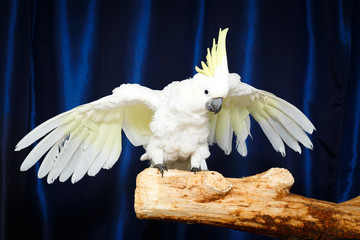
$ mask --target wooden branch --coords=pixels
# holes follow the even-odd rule
[[[164,173],[164,178],[156,169],[150,168],[140,173],[137,178],[135,196],[135,211],[138,219],[152,219],[205,224],[230,228],[285,239],[299,238],[304,239],[329,239],[346,238],[351,239],[360,238],[360,197],[340,204],[312,199],[293,194],[289,191],[295,180],[287,169],[273,168],[261,174],[249,177],[237,179],[231,178],[225,178],[217,172],[210,171],[194,173],[185,171],[171,170]]]

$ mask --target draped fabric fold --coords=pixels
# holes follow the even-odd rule
[[[163,1],[141,0],[132,1],[68,0],[32,0],[28,1],[6,0],[0,9],[0,49],[0,187],[0,239],[153,239],[268,239],[263,237],[226,229],[202,226],[139,220],[134,216],[133,203],[136,175],[149,165],[139,161],[143,149],[134,147],[123,136],[124,150],[119,160],[110,171],[102,170],[95,178],[87,177],[75,184],[54,182],[51,186],[37,176],[38,165],[27,172],[20,172],[20,165],[29,150],[14,152],[15,144],[30,130],[49,118],[64,111],[107,95],[116,87],[123,83],[137,83],[155,89],[161,89],[169,83],[192,77],[195,65],[199,66],[219,29],[229,27],[227,42],[229,70],[240,74],[243,81],[261,89],[267,90],[292,103],[304,112],[315,125],[316,131],[311,137],[314,144],[314,150],[306,150],[300,155],[287,148],[286,158],[275,152],[257,124],[252,120],[252,139],[247,140],[248,156],[244,159],[234,150],[228,157],[216,146],[211,147],[211,156],[208,162],[209,169],[221,172],[225,177],[241,177],[258,173],[273,167],[283,167],[289,169],[297,180],[291,192],[315,198],[335,202],[341,202],[360,195],[358,184],[360,174],[360,3],[352,0],[317,1],[303,0],[290,1],[286,0],[274,1],[246,0],[225,2],[217,1]]]

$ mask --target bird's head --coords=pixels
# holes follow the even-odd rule
[[[223,91],[220,91],[215,81],[210,81],[202,75],[198,74],[193,77],[195,78],[185,80],[178,82],[173,82],[165,88],[165,93],[167,96],[168,104],[174,109],[180,112],[191,114],[204,114],[210,111],[217,113],[221,110],[222,104],[222,99],[228,94]]]
[[[226,97],[228,93],[229,89],[229,74],[227,61],[226,46],[226,36],[229,28],[223,30],[219,29],[218,44],[213,38],[213,45],[211,50],[207,48],[206,65],[202,60],[201,64],[203,69],[196,67],[195,68],[198,73],[194,76],[193,80],[199,82],[199,84],[203,86],[204,90],[204,94],[209,98],[206,104],[207,111],[208,110],[216,113],[220,111],[222,104],[222,99]]]
[[[222,30],[220,28],[217,45],[214,38],[212,50],[208,49],[208,53],[206,57],[207,63],[201,62],[203,69],[196,67],[197,74],[192,79],[188,79],[180,82],[174,82],[167,87],[167,92],[171,93],[171,100],[169,104],[179,111],[190,113],[206,113],[209,111],[217,113],[221,110],[223,99],[227,96],[229,89],[229,75],[227,61],[225,42],[226,36],[228,29]]]

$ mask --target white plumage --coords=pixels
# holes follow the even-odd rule
[[[208,146],[215,143],[228,155],[232,150],[233,132],[236,136],[236,149],[243,156],[247,156],[246,140],[250,133],[250,114],[257,121],[275,150],[285,156],[285,144],[297,152],[301,153],[300,143],[311,150],[312,144],[306,133],[313,133],[314,127],[304,114],[294,106],[270,93],[256,89],[240,81],[240,76],[233,73],[228,74],[225,46],[226,29],[219,33],[219,45],[214,44],[212,51],[208,50],[207,65],[202,63],[203,69],[197,69],[198,73],[193,78],[171,83],[161,91],[151,89],[135,84],[124,84],[113,90],[113,94],[73,109],[52,118],[40,125],[24,137],[17,145],[15,150],[18,151],[43,138],[27,156],[21,166],[21,171],[26,171],[45,155],[38,173],[39,179],[47,176],[47,182],[52,184],[58,177],[62,182],[70,178],[73,183],[79,181],[86,173],[94,177],[102,168],[107,169],[111,168],[119,158],[122,149],[121,134],[122,130],[133,145],[144,147],[145,152],[140,160],[150,160],[153,167],[159,168],[161,173],[168,168],[192,169],[192,171],[207,170],[206,160],[210,155]]]

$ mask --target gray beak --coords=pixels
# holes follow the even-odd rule
[[[205,105],[206,109],[210,111],[215,113],[215,114],[219,112],[221,110],[222,106],[223,98],[216,98],[209,100]]]

